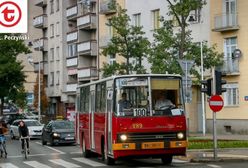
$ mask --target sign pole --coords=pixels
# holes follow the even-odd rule
[[[218,159],[217,158],[217,137],[216,122],[216,112],[213,112],[213,133],[214,149],[214,160]],[[213,94],[214,96],[216,92],[216,88],[215,73],[215,68],[212,68],[212,73],[213,81],[212,86]]]

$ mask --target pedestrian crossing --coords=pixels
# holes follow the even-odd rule
[[[55,167],[68,168],[73,168],[92,167],[103,167],[108,165],[96,161],[80,157],[81,158],[71,158],[71,160],[67,160],[56,158],[58,159],[50,159],[45,162],[46,163],[41,163],[40,161],[32,160],[24,160],[21,164],[19,163],[0,163],[0,168],[28,168],[26,167],[35,168],[51,168]]]

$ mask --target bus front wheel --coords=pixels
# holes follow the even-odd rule
[[[84,136],[83,135],[82,142],[82,151],[83,157],[88,158],[90,157],[90,151],[86,149],[86,145]]]
[[[172,155],[165,155],[167,156],[163,156],[162,155],[161,160],[164,165],[170,165],[172,163],[173,157]]]

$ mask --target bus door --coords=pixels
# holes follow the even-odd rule
[[[90,116],[90,121],[91,119],[90,124],[90,129],[91,149],[95,149],[95,143],[94,128],[94,121],[95,105],[95,93],[94,89],[93,92],[91,89],[91,94],[89,95],[91,95],[90,99],[91,103]]]
[[[107,129],[105,135],[107,135],[107,140],[106,138],[108,149],[108,154],[113,154],[112,147],[112,120],[113,110],[112,112],[113,108],[113,92],[112,88],[108,88],[107,93],[107,123],[106,121],[107,125]]]

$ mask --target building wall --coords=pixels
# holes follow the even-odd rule
[[[248,75],[247,71],[248,69],[247,62],[246,53],[248,53],[247,43],[248,37],[247,32],[248,24],[246,20],[248,13],[246,8],[248,4],[248,1],[244,0],[236,0],[237,6],[238,22],[239,30],[231,30],[223,32],[219,32],[213,31],[211,33],[211,44],[217,44],[217,49],[220,53],[224,51],[224,39],[231,37],[237,37],[237,48],[242,51],[242,55],[239,61],[239,73],[232,75],[228,74],[225,78],[228,84],[233,83],[238,83],[238,98],[239,104],[234,106],[227,106],[225,105],[221,112],[217,112],[217,118],[220,132],[226,132],[225,126],[227,125],[231,127],[233,132],[247,132],[248,128],[247,124],[244,124],[248,117],[247,109],[248,107],[248,101],[245,101],[244,97],[248,95],[247,87],[248,83]],[[214,29],[214,17],[219,14],[223,13],[223,0],[211,0],[211,29]],[[212,117],[212,112],[207,108],[207,119],[211,121]],[[224,100],[229,98],[225,96],[225,92],[222,96]],[[207,128],[211,128],[211,123],[209,123]]]

